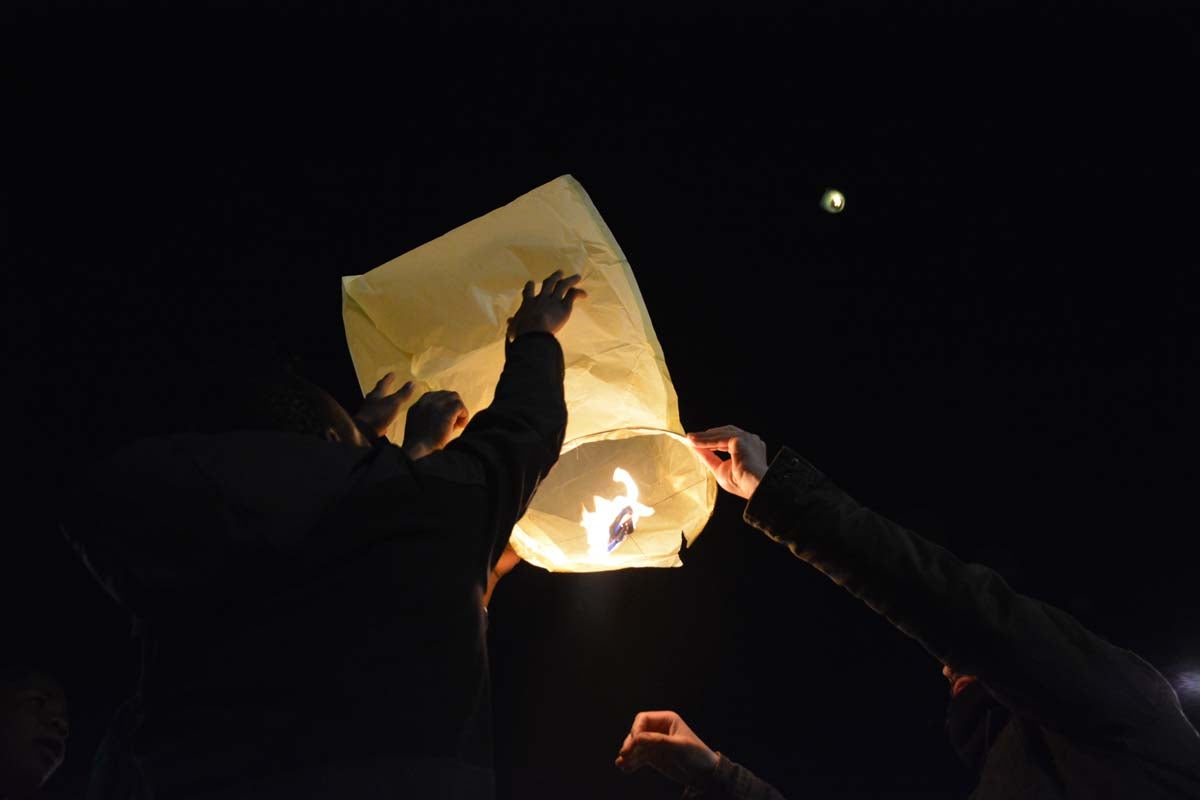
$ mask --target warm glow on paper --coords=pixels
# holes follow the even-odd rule
[[[503,364],[506,321],[520,305],[522,285],[531,280],[537,284],[556,269],[580,274],[589,298],[576,304],[570,320],[558,336],[564,351],[568,423],[562,457],[543,483],[512,536],[513,548],[527,561],[554,571],[594,571],[643,566],[679,566],[678,551],[698,535],[711,514],[716,494],[715,481],[683,437],[675,393],[659,343],[627,259],[579,182],[565,175],[363,275],[343,278],[343,312],[349,349],[364,393],[391,370],[400,382],[415,380],[417,393],[439,389],[456,390],[472,413],[487,407]],[[603,519],[604,547],[590,547],[580,511],[598,498],[612,499],[624,495],[628,501]],[[403,415],[387,435],[395,443],[403,440]],[[634,493],[613,476],[618,467],[636,483]],[[628,505],[632,508],[627,521],[613,518]]]

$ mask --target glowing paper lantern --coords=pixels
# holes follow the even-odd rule
[[[845,197],[841,192],[835,189],[826,190],[821,199],[821,208],[831,214],[841,213],[845,208]]]
[[[522,285],[531,280],[537,284],[556,269],[580,274],[589,298],[576,304],[571,319],[558,335],[565,357],[565,391],[569,417],[561,459],[541,485],[529,509],[512,533],[512,546],[524,560],[553,571],[598,571],[632,567],[680,565],[678,552],[697,537],[713,511],[716,481],[683,437],[675,394],[661,349],[627,259],[581,185],[565,175],[363,275],[343,278],[343,313],[349,349],[364,393],[387,372],[395,371],[400,382],[414,379],[418,393],[439,389],[457,390],[472,413],[487,407],[503,364],[506,321],[520,305]],[[403,441],[403,417],[388,434],[391,441]]]

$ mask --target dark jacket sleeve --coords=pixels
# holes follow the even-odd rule
[[[564,366],[561,346],[552,334],[532,331],[507,344],[505,364],[489,406],[475,414],[462,433],[441,450],[414,461],[401,448],[382,440],[357,468],[348,492],[337,501],[337,513],[327,516],[329,523],[305,540],[309,559],[320,565],[337,558],[337,552],[403,536],[419,537],[430,534],[453,540],[455,561],[473,570],[480,585],[486,585],[488,571],[495,564],[540,483],[559,457],[568,418],[563,390]]]
[[[400,447],[381,439],[369,451],[296,434],[249,431],[216,436],[187,435],[140,442],[115,455],[76,487],[76,499],[63,513],[64,533],[103,586],[139,616],[268,596],[302,582],[379,543],[406,538],[414,543],[413,553],[452,559],[457,569],[469,569],[482,583],[539,483],[558,458],[566,423],[561,346],[549,333],[528,333],[509,344],[494,398],[445,449],[413,462]]]
[[[785,800],[782,794],[769,784],[744,767],[730,760],[722,754],[718,753],[718,763],[711,777],[702,785],[685,789],[682,798],[709,798],[713,800]]]
[[[512,529],[525,512],[539,484],[557,461],[563,442],[567,418],[563,386],[564,364],[561,346],[551,333],[534,332],[525,334],[507,344],[505,365],[490,406],[475,415],[461,435],[441,450],[413,463],[418,476],[442,474],[452,463],[470,460],[482,468],[487,489],[489,529],[484,533],[488,568],[494,566],[509,539]]]
[[[999,700],[1015,710],[1065,734],[1085,736],[1088,740],[1127,743],[1156,733],[1165,725],[1195,739],[1170,685],[1145,661],[1089,632],[1066,612],[1013,591],[997,573],[981,565],[964,563],[949,552],[860,505],[795,453],[785,447],[776,457],[745,510],[744,519],[845,588],[961,674],[974,674]]]

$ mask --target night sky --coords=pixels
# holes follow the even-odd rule
[[[14,659],[47,662],[63,677],[73,704],[73,739],[52,796],[77,796],[106,716],[131,688],[137,670],[127,624],[57,535],[60,494],[81,466],[138,437],[200,428],[235,374],[282,352],[353,410],[360,398],[341,323],[340,276],[363,273],[564,173],[579,179],[628,256],[665,354],[687,429],[734,423],[804,455],[861,502],[969,559],[997,568],[1017,589],[1065,608],[1096,632],[1143,655],[1182,688],[1200,671],[1200,586],[1195,577],[1199,378],[1197,372],[1198,30],[1196,16],[1131,2],[1084,13],[1066,4],[1018,13],[995,3],[931,3],[920,13],[856,1],[793,15],[755,8],[639,10],[632,4],[581,11],[342,15],[66,11],[9,20],[3,58],[7,155],[4,274],[10,442],[3,613]],[[795,797],[965,796],[972,785],[941,731],[948,688],[933,657],[837,586],[741,521],[742,500],[725,495],[680,569],[558,576],[523,564],[500,584],[490,610],[499,788],[501,797],[672,798],[680,790],[656,774],[620,775],[611,762],[638,709],[675,708],[706,741]],[[845,192],[846,212],[830,216],[818,206],[825,187]],[[1191,717],[1200,721],[1200,694],[1180,693]]]

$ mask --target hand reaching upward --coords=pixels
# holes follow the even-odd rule
[[[557,333],[565,325],[571,314],[574,302],[587,297],[587,292],[574,286],[582,279],[578,273],[564,278],[561,270],[557,270],[542,282],[541,290],[535,294],[533,281],[527,282],[523,288],[521,305],[513,316],[507,322],[507,337],[510,341],[524,333],[538,331]]]

